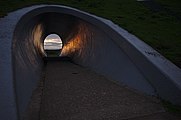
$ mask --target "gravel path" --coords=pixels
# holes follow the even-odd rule
[[[130,89],[124,86],[119,85],[109,80],[102,76],[95,73],[88,69],[79,66],[69,62],[63,61],[51,61],[47,63],[44,82],[40,82],[40,85],[32,97],[32,102],[31,102],[25,118],[25,120],[122,120],[120,119],[127,120],[165,120],[178,119],[168,114],[167,114],[161,105],[159,100],[155,98],[141,94]],[[43,89],[41,88],[43,84]]]

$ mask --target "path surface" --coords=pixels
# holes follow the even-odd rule
[[[134,120],[170,120],[174,118],[176,120],[174,117],[167,114],[157,99],[135,92],[124,86],[119,85],[109,80],[104,77],[93,72],[92,71],[69,62],[63,61],[51,61],[47,63],[44,82],[41,82],[39,86],[32,97],[32,101],[28,110],[25,120],[119,120],[123,119]]]

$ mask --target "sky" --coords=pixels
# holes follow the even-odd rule
[[[46,50],[50,50],[61,49],[62,47],[62,42],[60,37],[56,34],[52,34],[48,35],[45,39],[44,44],[44,49]]]

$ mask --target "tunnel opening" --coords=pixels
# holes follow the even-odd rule
[[[61,53],[63,45],[63,43],[59,35],[58,35],[54,33],[50,34],[45,38],[43,45],[44,43],[44,50],[47,58],[48,57],[59,57]]]

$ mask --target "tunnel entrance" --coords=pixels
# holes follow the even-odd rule
[[[44,43],[44,50],[46,54],[47,57],[56,57],[60,56],[60,55],[63,45],[62,41],[59,35],[55,34],[50,34],[45,38]]]

